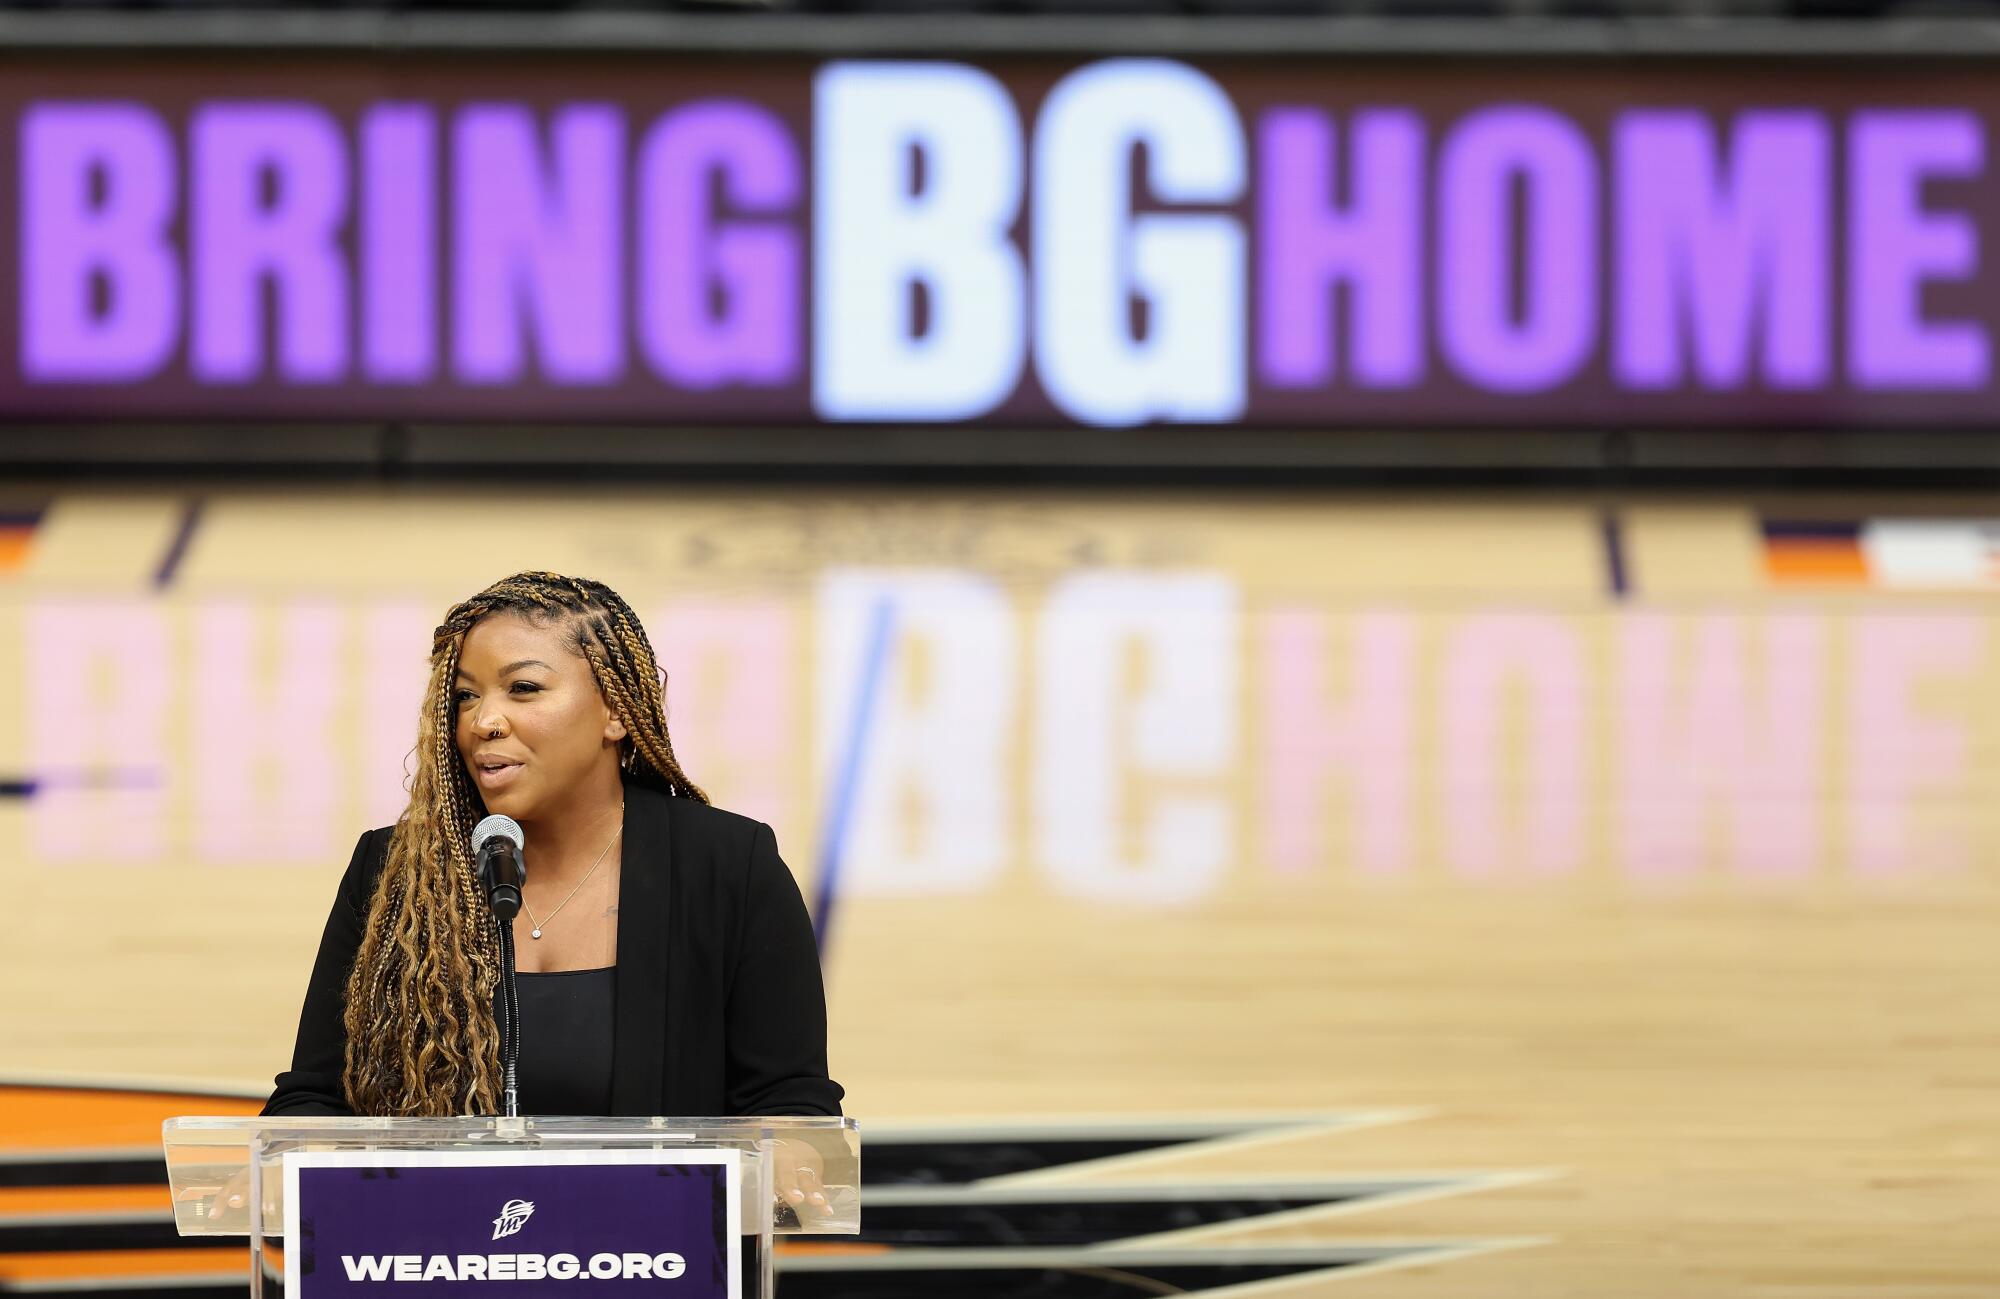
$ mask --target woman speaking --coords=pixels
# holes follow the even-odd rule
[[[599,582],[528,571],[500,581],[451,609],[434,634],[408,807],[395,825],[363,833],[337,892],[307,990],[291,1069],[279,1075],[264,1114],[458,1115],[499,1113],[502,1087],[497,1009],[502,958],[493,915],[472,863],[472,829],[488,813],[511,816],[525,832],[523,908],[512,923],[520,977],[519,1107],[524,1114],[723,1116],[839,1114],[843,1089],[827,1076],[824,990],[808,915],[768,825],[713,808],[677,764],[666,726],[661,672],[640,623],[619,595]],[[820,1198],[809,1183],[784,1192],[802,1207]]]

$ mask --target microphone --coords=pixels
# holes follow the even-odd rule
[[[485,817],[475,826],[472,838],[479,876],[494,914],[501,955],[501,984],[498,1010],[501,1034],[502,1096],[505,1116],[510,1119],[519,1116],[517,1071],[520,1046],[519,1009],[512,922],[522,906],[521,888],[526,878],[523,831],[514,819],[496,814]]]
[[[491,907],[497,919],[504,924],[510,924],[522,906],[521,887],[525,883],[526,871],[523,857],[524,834],[517,822],[510,817],[496,814],[487,816],[476,825],[472,836],[479,877],[487,893]]]

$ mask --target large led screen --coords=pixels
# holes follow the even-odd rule
[[[1991,356],[2000,289],[1984,251],[2000,210],[1987,144],[2000,93],[1985,68],[1727,70],[1701,65],[1408,65],[1136,59],[956,62],[673,59],[517,62],[415,59],[12,63],[4,80],[0,220],[7,339],[0,339],[0,416],[35,417],[519,420],[758,424],[1413,426],[1555,424],[1789,426],[1980,425],[2000,411]]]

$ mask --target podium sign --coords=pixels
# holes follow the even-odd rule
[[[673,1150],[381,1150],[289,1151],[282,1156],[287,1254],[285,1299],[445,1299],[490,1294],[488,1283],[526,1282],[537,1295],[582,1294],[601,1299],[671,1296],[675,1299],[742,1299],[741,1161],[734,1149]]]
[[[600,1299],[643,1293],[669,1299],[770,1299],[775,1289],[775,1235],[855,1234],[859,1230],[860,1148],[855,1120],[835,1116],[277,1117],[189,1117],[167,1119],[163,1134],[176,1227],[183,1236],[248,1237],[250,1299],[274,1295],[281,1275],[286,1299],[434,1299],[485,1294],[574,1294]],[[802,1221],[776,1198],[778,1160],[819,1167],[827,1203]]]

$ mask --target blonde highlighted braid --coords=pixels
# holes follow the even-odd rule
[[[386,863],[373,894],[360,947],[346,987],[344,1092],[357,1115],[437,1116],[499,1112],[499,1034],[492,1004],[501,966],[494,920],[476,878],[470,851],[470,832],[485,811],[456,748],[454,686],[464,636],[478,620],[501,611],[565,625],[573,651],[586,660],[608,706],[626,728],[620,760],[623,781],[706,803],[709,798],[680,770],[666,727],[662,674],[644,630],[628,605],[603,583],[544,572],[523,572],[500,581],[451,609],[434,632],[429,682],[420,719],[409,805],[392,833]]]

